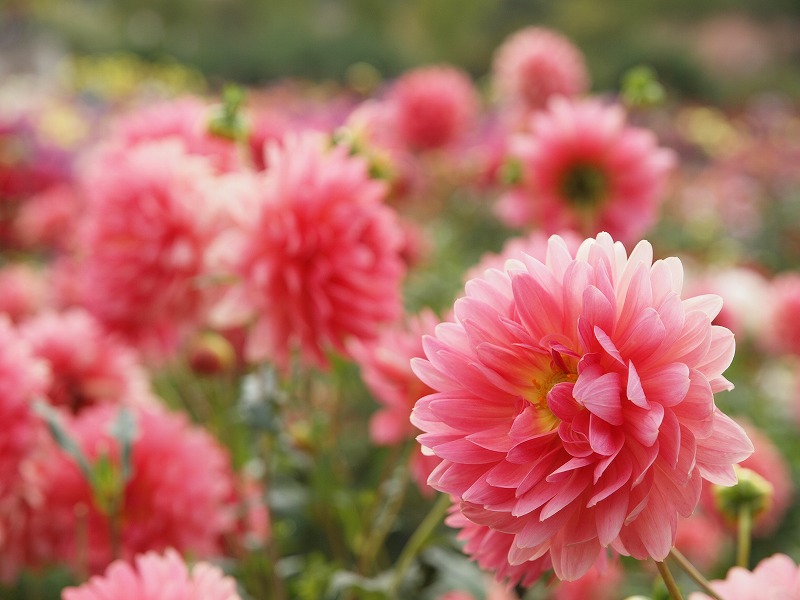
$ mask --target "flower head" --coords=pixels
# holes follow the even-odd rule
[[[730,485],[736,482],[733,466],[754,451],[743,429],[716,408],[713,393],[733,387],[722,374],[733,358],[733,334],[710,323],[722,304],[715,295],[681,299],[682,265],[676,257],[653,262],[652,247],[643,241],[628,256],[623,245],[604,233],[585,241],[574,256],[559,236],[550,238],[544,263],[524,254],[507,263],[504,271],[492,269],[466,284],[466,296],[455,302],[455,322],[440,324],[423,342],[427,359],[414,359],[412,367],[421,380],[437,392],[417,401],[411,422],[425,432],[417,439],[441,460],[429,479],[430,486],[460,499],[462,512],[471,521],[513,537],[507,559],[512,567],[548,555],[558,578],[572,580],[584,575],[605,546],[638,558],[664,559],[673,545],[678,515],[689,516],[697,505],[703,480]]]
[[[770,286],[770,302],[768,306],[766,321],[762,334],[764,346],[773,353],[800,355],[800,325],[796,317],[800,308],[800,274],[794,273],[786,273],[775,277]]]
[[[572,101],[562,98],[555,98],[549,102],[547,109],[532,116],[530,133],[520,134],[512,143],[511,155],[521,162],[522,181],[502,198],[497,208],[502,219],[512,226],[527,228],[537,226],[551,234],[563,229],[573,229],[589,236],[604,230],[619,238],[631,240],[643,234],[654,222],[659,199],[674,159],[672,152],[658,147],[652,133],[643,129],[627,126],[622,108],[616,105],[606,105],[596,100]]]
[[[240,600],[234,579],[225,576],[219,568],[208,563],[200,562],[189,567],[175,550],[169,549],[162,555],[155,552],[150,552],[136,556],[132,564],[124,560],[118,560],[109,565],[103,576],[95,576],[79,587],[66,588],[62,594],[62,600],[106,600],[111,597],[120,600]]]
[[[113,147],[101,154],[91,165],[84,180],[89,202],[84,243],[86,258],[82,273],[84,304],[102,324],[151,354],[170,353],[187,333],[196,327],[203,313],[205,299],[198,280],[204,272],[205,253],[214,233],[216,209],[211,196],[214,185],[207,162],[203,158],[189,155],[178,141],[145,142],[131,148]]]
[[[447,66],[435,66],[417,69],[409,72],[396,81],[388,96],[387,101],[393,109],[397,136],[409,147],[418,150],[426,150],[442,148],[455,142],[463,135],[471,124],[477,113],[477,94],[472,83],[467,74],[455,68]]]
[[[126,404],[155,400],[150,395],[147,375],[139,363],[136,353],[121,341],[105,331],[91,315],[83,310],[75,308],[62,313],[48,312],[26,321],[20,328],[22,336],[31,344],[34,354],[49,364],[52,379],[45,395],[50,403],[76,413],[88,406],[103,402]]]
[[[207,432],[189,424],[183,415],[170,413],[156,406],[135,406],[130,408],[135,416],[137,435],[132,444],[130,478],[121,488],[113,486],[122,475],[120,442],[111,434],[111,426],[117,418],[119,408],[107,403],[87,408],[66,422],[67,431],[93,466],[105,462],[110,468],[100,482],[109,494],[119,490],[121,497],[117,536],[122,557],[129,560],[137,554],[153,550],[161,551],[170,547],[203,558],[220,553],[222,536],[234,528],[234,520],[229,499],[233,496],[233,476],[229,459],[225,451]],[[42,463],[44,507],[30,518],[30,539],[41,562],[60,561],[78,570],[87,568],[94,573],[102,571],[114,558],[113,518],[73,459],[62,452],[55,452]],[[84,537],[74,535],[79,530],[84,531]]]
[[[528,27],[513,34],[497,49],[493,63],[493,80],[497,92],[505,102],[530,110],[543,108],[549,99],[556,95],[574,97],[586,91],[589,86],[589,77],[584,58],[578,48],[562,35],[544,28]]]
[[[800,600],[800,569],[791,558],[782,554],[777,554],[761,561],[752,572],[740,567],[734,567],[730,569],[725,580],[711,582],[711,587],[719,596],[728,600]],[[689,600],[710,600],[709,596],[699,592],[690,595]]]
[[[344,352],[347,339],[369,339],[376,336],[380,325],[394,321],[401,312],[399,288],[404,269],[399,253],[403,235],[393,212],[382,203],[385,186],[369,178],[365,162],[338,146],[326,152],[321,136],[311,133],[285,138],[283,145],[270,147],[268,172],[241,185],[233,227],[218,239],[216,261],[219,269],[239,279],[216,308],[212,318],[220,325],[238,325],[254,317],[245,352],[252,361],[271,359],[286,368],[292,351],[299,350],[304,360],[321,366],[326,364],[325,352],[329,350]]]
[[[48,292],[46,279],[39,270],[25,263],[12,263],[0,269],[0,310],[0,314],[3,314],[14,323],[18,323],[26,318],[30,317],[42,310],[48,303]]]

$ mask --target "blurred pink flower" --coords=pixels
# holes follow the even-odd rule
[[[510,35],[496,51],[493,61],[492,74],[495,89],[502,102],[519,108],[524,112],[543,108],[551,97],[558,95],[572,97],[582,94],[588,90],[590,82],[584,58],[580,50],[569,40],[556,32],[540,27],[527,27]]]
[[[170,139],[178,141],[186,148],[187,153],[206,157],[217,172],[235,171],[243,167],[237,146],[232,140],[213,135],[209,131],[209,120],[212,114],[212,107],[197,98],[187,97],[174,100],[151,104],[123,116],[117,123],[113,134],[115,142],[123,146],[132,147],[142,144]]]
[[[711,570],[720,560],[727,542],[726,532],[719,520],[711,518],[706,512],[698,507],[692,515],[684,519],[679,519],[674,546],[689,559],[693,565],[702,570]]]
[[[326,366],[325,352],[332,349],[344,353],[346,340],[375,338],[380,325],[394,321],[401,314],[400,285],[404,269],[399,253],[403,236],[394,213],[382,203],[385,187],[368,176],[364,160],[349,156],[345,147],[336,147],[326,152],[323,137],[310,133],[286,138],[282,147],[272,146],[269,150],[269,171],[241,185],[232,217],[235,226],[221,235],[215,248],[215,262],[220,271],[240,278],[217,305],[211,317],[220,326],[238,325],[256,319],[247,339],[246,354],[251,361],[273,360],[285,370],[293,350],[299,350],[303,360],[319,366]]]
[[[654,262],[650,244],[641,241],[628,256],[623,246],[604,233],[583,243],[574,257],[561,237],[550,238],[544,263],[525,255],[506,264],[505,271],[491,270],[466,284],[466,296],[455,303],[455,322],[439,324],[434,335],[422,339],[427,359],[414,359],[411,366],[423,382],[438,391],[417,401],[411,422],[425,432],[417,439],[442,460],[429,479],[430,486],[461,499],[462,512],[471,521],[514,536],[507,558],[512,567],[548,554],[559,579],[576,580],[589,569],[605,546],[640,559],[664,560],[674,542],[678,515],[689,516],[698,502],[703,478],[727,486],[736,482],[733,466],[754,451],[742,428],[715,407],[713,393],[733,387],[721,374],[733,359],[734,341],[730,331],[710,324],[722,305],[718,296],[703,296],[681,301],[682,265],[676,257]]]
[[[589,236],[603,230],[625,241],[637,239],[654,223],[667,175],[675,161],[672,151],[658,147],[654,134],[644,129],[626,126],[624,110],[618,105],[606,105],[597,100],[570,101],[563,98],[555,98],[548,103],[547,111],[538,112],[531,118],[531,133],[520,134],[513,140],[510,154],[521,162],[522,181],[502,197],[497,206],[498,215],[511,227],[540,227],[547,233],[554,233],[562,229],[573,229]]]
[[[75,243],[75,235],[80,215],[84,209],[83,200],[72,185],[59,185],[50,188],[32,197],[22,204],[15,221],[17,236],[23,245],[27,247],[43,248],[53,251],[62,251],[72,248]]]
[[[178,141],[140,144],[132,148],[114,147],[106,150],[91,164],[83,181],[89,201],[85,235],[85,262],[80,273],[85,305],[107,328],[120,334],[151,356],[171,353],[202,318],[205,299],[199,279],[204,273],[205,253],[215,231],[214,183],[207,162],[202,158],[188,155]]]
[[[772,281],[769,287],[769,303],[767,307],[767,313],[766,322],[763,333],[763,344],[766,349],[776,354],[785,354],[800,355],[800,320],[796,317],[800,311],[800,274],[791,272],[776,276]]]
[[[740,567],[734,567],[730,569],[725,580],[711,582],[711,588],[725,600],[800,600],[800,569],[789,556],[781,554],[775,554],[759,563],[752,572]],[[690,594],[689,600],[710,600],[709,596],[700,592]]]
[[[411,358],[423,357],[422,336],[433,333],[440,320],[431,310],[425,310],[417,315],[409,316],[406,321],[384,329],[373,342],[355,342],[350,345],[351,354],[360,367],[362,377],[372,395],[383,407],[371,417],[370,426],[370,436],[373,442],[379,445],[393,445],[414,437],[420,432],[409,421],[412,408],[419,398],[434,391],[417,378],[411,369]]]
[[[106,402],[120,404],[155,402],[155,398],[150,395],[148,378],[134,350],[112,335],[103,330],[99,323],[88,313],[76,308],[61,313],[45,312],[23,323],[20,328],[21,336],[30,343],[34,354],[48,364],[51,372],[51,380],[45,396],[50,403],[76,413],[91,405]]]
[[[0,316],[0,420],[3,424],[3,433],[0,437],[0,581],[11,582],[28,559],[24,549],[26,535],[20,518],[28,505],[36,502],[38,482],[32,465],[47,440],[47,433],[38,417],[33,410],[33,402],[47,388],[48,374],[46,365],[35,357],[29,345],[16,331],[5,316]]]
[[[753,535],[760,537],[766,537],[773,534],[782,521],[791,504],[794,487],[789,465],[786,458],[767,435],[762,431],[749,423],[741,423],[744,429],[754,446],[754,451],[752,455],[740,463],[740,466],[749,469],[764,478],[772,487],[772,493],[771,500],[765,510],[756,516],[753,525]],[[703,506],[708,513],[715,516],[720,523],[724,523],[734,529],[736,524],[722,516],[715,506],[715,500],[711,488],[703,489]]]
[[[46,281],[40,270],[26,263],[12,263],[0,269],[0,312],[13,322],[17,323],[36,314],[45,308],[49,302],[49,295]]]
[[[394,83],[386,100],[393,112],[397,135],[410,149],[427,150],[443,148],[459,140],[473,124],[477,115],[478,101],[477,93],[468,75],[461,70],[448,66],[432,66],[420,68],[407,72]]]
[[[233,492],[233,476],[227,452],[205,431],[190,424],[183,414],[171,413],[156,406],[136,406],[131,408],[135,416],[138,435],[132,445],[130,479],[124,487],[118,526],[119,543],[122,557],[129,560],[137,554],[152,550],[161,551],[170,547],[202,558],[216,556],[221,550],[222,536],[234,528],[234,517],[229,501]],[[46,563],[58,560],[79,572],[87,569],[93,573],[101,572],[113,559],[112,520],[97,503],[90,486],[73,459],[62,452],[55,452],[40,465],[44,473],[44,508],[30,516],[30,536],[38,561]],[[92,464],[106,457],[120,477],[120,447],[109,431],[120,407],[102,404],[87,408],[65,422],[66,429]]]
[[[200,562],[189,567],[175,550],[167,549],[162,556],[154,551],[136,556],[132,564],[123,560],[118,560],[109,565],[103,576],[94,576],[86,583],[78,587],[66,588],[62,593],[62,600],[108,600],[112,598],[116,600],[240,600],[234,579],[224,575],[219,568],[209,563]]]

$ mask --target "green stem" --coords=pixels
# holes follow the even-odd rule
[[[749,562],[751,541],[752,519],[752,514],[750,506],[746,503],[742,503],[738,512],[738,529],[737,552],[737,565],[744,568],[748,568]]]
[[[671,557],[701,588],[705,594],[716,600],[723,600],[711,587],[709,582],[697,569],[677,548],[672,548],[670,552]]]
[[[666,586],[672,600],[683,600],[683,597],[668,567],[665,562],[656,561],[656,565],[661,576]]]
[[[443,518],[452,502],[450,497],[446,494],[441,494],[429,512],[411,536],[403,549],[397,561],[393,580],[391,597],[396,597],[407,571],[431,535]]]

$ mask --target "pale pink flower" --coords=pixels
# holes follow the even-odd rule
[[[152,550],[160,551],[170,547],[202,558],[216,556],[221,550],[222,536],[234,528],[234,517],[229,500],[233,492],[233,476],[228,454],[206,431],[190,424],[184,415],[169,412],[156,406],[136,406],[126,409],[133,411],[138,434],[133,443],[131,457],[131,478],[124,487],[119,520],[119,543],[122,557],[129,560],[137,554]],[[62,452],[55,452],[40,465],[44,472],[43,509],[33,514],[30,520],[30,541],[39,562],[60,561],[78,571],[87,569],[94,573],[102,571],[114,558],[111,520],[100,508],[85,477],[73,459]],[[92,465],[104,457],[112,463],[120,477],[120,447],[109,431],[117,417],[119,406],[100,404],[83,410],[78,416],[66,418],[65,427]]]
[[[800,600],[800,569],[791,558],[783,554],[776,554],[761,561],[752,572],[740,567],[734,567],[730,569],[725,580],[711,582],[711,587],[718,595],[726,600]],[[709,596],[700,592],[690,594],[689,600],[710,600]]]
[[[509,225],[522,228],[540,227],[550,234],[568,228],[590,236],[603,230],[626,241],[638,238],[654,223],[667,175],[674,162],[674,155],[670,150],[659,148],[653,134],[647,130],[626,125],[623,108],[617,104],[607,105],[597,100],[570,101],[563,98],[555,98],[548,103],[547,110],[536,113],[531,120],[531,131],[517,136],[512,142],[511,156],[520,161],[522,181],[501,198],[497,206],[498,215]]]
[[[234,579],[225,575],[218,567],[206,562],[198,562],[190,567],[174,549],[167,549],[163,555],[153,552],[137,555],[132,563],[124,560],[118,560],[109,565],[103,576],[94,576],[86,583],[78,587],[66,588],[62,593],[62,600],[160,600],[240,600]]]
[[[382,445],[398,444],[417,435],[419,431],[409,421],[412,408],[419,398],[434,391],[422,382],[411,370],[411,358],[423,357],[422,336],[432,334],[440,320],[431,310],[424,310],[417,315],[409,316],[404,323],[399,323],[382,331],[377,339],[371,342],[355,342],[350,346],[351,354],[360,367],[362,377],[372,395],[383,407],[372,416],[370,423],[370,437],[375,444]]]
[[[106,402],[121,404],[155,402],[155,398],[150,395],[148,378],[134,350],[112,335],[105,331],[91,315],[83,310],[75,308],[62,313],[46,312],[23,323],[20,328],[21,335],[31,344],[34,355],[48,363],[51,373],[50,384],[44,397],[52,404],[76,413],[91,405]]]
[[[782,274],[774,278],[769,286],[770,300],[766,308],[767,315],[763,333],[763,345],[771,352],[777,354],[785,354],[800,355],[800,321],[797,317],[800,306],[800,274],[791,272]]]
[[[17,323],[36,314],[45,308],[49,302],[49,295],[46,281],[40,270],[26,263],[12,263],[0,269],[0,314],[5,314],[12,322]]]
[[[459,498],[467,519],[513,537],[507,557],[511,567],[548,555],[559,579],[576,580],[589,569],[605,546],[639,559],[664,560],[674,542],[678,515],[689,516],[698,502],[703,478],[727,486],[736,482],[733,466],[754,450],[742,428],[716,408],[713,393],[733,387],[722,374],[732,360],[735,342],[730,331],[710,324],[722,304],[716,295],[681,300],[682,266],[676,257],[654,262],[651,245],[641,241],[628,257],[623,245],[604,233],[585,241],[573,257],[562,238],[552,236],[544,263],[525,255],[507,263],[504,271],[492,270],[466,284],[466,296],[455,303],[455,321],[441,324],[423,342],[427,360],[415,359],[411,365],[422,381],[438,392],[418,400],[411,417],[413,424],[425,432],[418,441],[442,460],[429,479],[431,487]]]
[[[214,183],[206,160],[188,155],[179,142],[173,141],[141,143],[131,148],[115,147],[106,150],[91,164],[83,181],[89,201],[84,240],[86,256],[81,275],[85,307],[107,328],[121,335],[150,355],[169,354],[197,326],[203,315],[205,299],[200,279],[204,272],[205,253],[215,232]]]
[[[391,88],[386,101],[392,107],[397,135],[410,149],[427,150],[443,148],[457,142],[473,124],[477,114],[478,100],[476,91],[468,75],[461,70],[448,66],[430,66],[416,69],[408,72],[398,79]]]
[[[540,27],[528,27],[509,36],[497,50],[493,60],[492,75],[497,94],[504,103],[518,106],[527,111],[543,108],[552,96],[574,97],[588,91],[590,81],[584,58],[579,49],[569,40],[556,32]]]
[[[117,123],[113,134],[115,142],[123,146],[132,147],[142,144],[169,139],[179,141],[186,149],[189,154],[206,157],[217,172],[235,171],[243,167],[236,143],[231,140],[211,134],[209,130],[209,122],[214,108],[197,98],[186,97],[145,106],[122,117]]]
[[[232,216],[235,226],[220,236],[215,252],[218,268],[240,280],[224,296],[211,317],[220,326],[238,325],[256,319],[247,339],[246,355],[251,361],[273,360],[282,368],[287,368],[292,351],[299,350],[302,359],[320,366],[327,365],[325,353],[330,350],[344,352],[347,339],[374,339],[381,325],[394,321],[401,314],[400,285],[404,270],[399,253],[403,235],[392,210],[382,204],[385,186],[369,178],[364,160],[349,156],[345,147],[336,147],[326,152],[323,137],[310,133],[286,138],[282,147],[272,146],[269,150],[269,170],[262,176],[254,176],[249,185],[243,180]]]

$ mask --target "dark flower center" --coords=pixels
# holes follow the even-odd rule
[[[560,189],[562,196],[577,208],[593,208],[603,201],[608,190],[608,180],[603,170],[594,165],[583,163],[578,163],[567,170],[562,178]]]

